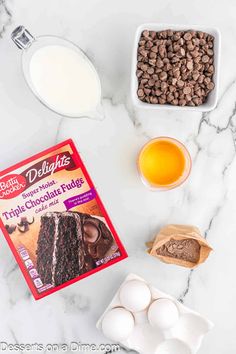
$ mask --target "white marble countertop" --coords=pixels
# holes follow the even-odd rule
[[[205,338],[200,354],[232,354],[236,352],[236,275],[236,236],[236,154],[236,68],[235,64],[236,4],[233,0],[227,2],[208,0],[191,1],[127,0],[114,1],[106,0],[50,0],[32,1],[1,0],[0,5],[0,108],[0,160],[2,169],[67,138],[73,138],[99,191],[109,213],[129,254],[128,259],[43,299],[36,302],[31,295],[16,263],[3,237],[0,241],[0,295],[0,341],[11,343],[67,343],[72,342],[103,343],[108,341],[95,328],[96,322],[125,276],[130,272],[136,273],[164,291],[183,300],[185,304],[212,320],[216,326]],[[129,85],[131,56],[134,33],[137,26],[142,23],[155,21],[165,23],[200,24],[218,27],[222,34],[222,56],[219,103],[217,109],[208,114],[168,111],[134,111],[129,102]],[[18,24],[24,24],[34,35],[53,34],[65,37],[75,42],[86,52],[97,67],[102,83],[105,118],[102,122],[85,119],[73,120],[59,117],[42,106],[31,93],[25,83],[20,69],[20,53],[10,39],[10,33]],[[140,181],[137,175],[135,160],[140,147],[150,138],[162,135],[172,136],[184,142],[190,151],[193,159],[192,175],[182,187],[165,193],[154,193],[147,190]],[[145,253],[145,244],[165,223],[191,223],[199,227],[215,250],[205,264],[193,271],[163,264]]]

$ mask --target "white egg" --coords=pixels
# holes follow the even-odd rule
[[[163,330],[169,329],[170,328],[176,324],[176,323],[179,319],[179,313],[178,309],[176,305],[172,300],[162,298],[164,299],[159,299],[153,302],[149,308],[148,313],[148,317],[149,321],[152,326],[155,326]]]
[[[125,283],[121,288],[120,293],[119,295],[122,306],[132,312],[136,312],[141,311],[147,308],[149,305],[151,301],[151,294],[150,290],[148,286],[145,282],[138,280],[130,280]]]
[[[126,340],[129,336],[133,330],[134,326],[134,318],[132,314],[130,312],[123,308],[113,308],[113,309],[107,312],[104,317],[102,321],[102,330],[105,336],[110,339],[114,341],[119,341]]]

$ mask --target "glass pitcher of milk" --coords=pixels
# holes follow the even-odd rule
[[[15,43],[22,51],[22,66],[25,79],[28,85],[38,99],[47,107],[53,111],[63,116],[74,118],[78,118],[87,117],[97,119],[103,119],[101,104],[101,83],[97,71],[91,62],[81,49],[71,42],[62,38],[54,36],[40,36],[36,38],[31,35],[29,31],[22,26],[18,26],[12,33],[12,38]]]

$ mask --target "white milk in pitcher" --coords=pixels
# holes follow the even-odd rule
[[[47,45],[37,50],[32,56],[30,63],[30,75],[33,87],[41,100],[50,108],[60,114],[73,117],[85,116],[91,112],[95,111],[100,102],[101,92],[100,82],[97,73],[92,65],[82,53],[62,45]]]

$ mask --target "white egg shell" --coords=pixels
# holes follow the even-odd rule
[[[102,321],[102,330],[105,336],[110,339],[115,341],[119,341],[126,340],[129,336],[133,330],[134,326],[134,318],[132,314],[130,312],[123,308],[114,308],[112,309],[106,313]]]
[[[148,307],[151,301],[151,293],[150,289],[146,283],[142,281],[138,280],[130,280],[125,283],[121,288],[119,295],[120,301],[123,307],[127,309],[132,312],[136,312],[144,310]]]
[[[149,308],[148,313],[148,317],[150,324],[159,328],[163,330],[166,330],[172,327],[176,324],[179,319],[179,312],[177,307],[175,303],[171,300],[166,298],[166,299],[162,298],[157,300],[153,302]]]

